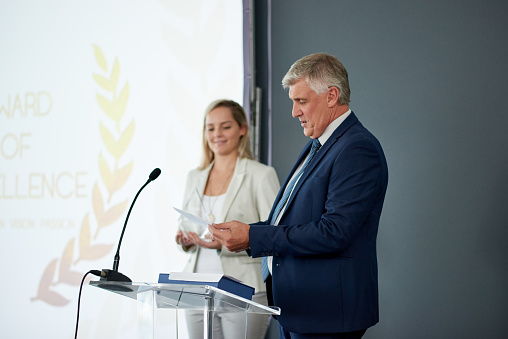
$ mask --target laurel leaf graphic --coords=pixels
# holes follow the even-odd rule
[[[101,123],[100,126],[100,134],[104,144],[109,152],[117,161],[120,157],[120,150],[117,142],[113,136],[107,128]]]
[[[31,301],[40,300],[54,306],[64,306],[68,304],[69,300],[65,298],[56,292],[52,291],[48,289],[42,293],[37,296],[38,297],[31,298]]]
[[[116,88],[118,83],[120,71],[120,65],[118,61],[118,58],[115,58],[114,64],[111,73],[110,79],[113,88]]]
[[[124,154],[132,139],[134,134],[135,124],[133,120],[128,127],[126,129],[122,135],[121,135],[117,145],[117,150],[115,150],[115,154],[117,154],[119,158],[120,157]]]
[[[79,243],[80,253],[80,258],[77,260],[87,260],[91,261],[99,259],[103,257],[109,253],[113,246],[113,245],[100,244],[91,246],[90,235],[89,215],[87,214],[83,221],[82,226],[80,232],[80,239]]]
[[[126,129],[120,137],[120,140],[116,141],[114,137],[106,127],[101,123],[100,126],[100,134],[105,145],[109,153],[117,160],[124,154],[132,139],[134,133],[135,125],[134,120]]]
[[[127,165],[122,168],[116,170],[114,174],[111,171],[110,167],[102,155],[101,153],[99,156],[99,171],[101,178],[109,193],[110,198],[126,183],[131,174],[133,167],[133,160]]]
[[[65,249],[60,263],[59,274],[59,283],[65,283],[70,285],[74,285],[76,286],[80,284],[82,278],[82,274],[78,272],[75,272],[71,270],[72,263],[72,259],[74,254],[74,239],[71,239],[68,243]]]
[[[104,89],[110,92],[114,92],[115,88],[112,84],[110,80],[103,76],[95,74],[93,74],[93,77],[96,83]]]
[[[102,155],[102,153],[100,153],[99,158],[99,171],[102,180],[107,189],[108,189],[110,196],[112,195],[114,191],[115,181],[116,181],[113,175],[109,165],[106,161]]]
[[[130,88],[128,83],[127,81],[115,102],[113,115],[112,119],[116,122],[119,122],[123,116],[125,112],[130,92]]]
[[[66,246],[60,262],[60,273],[63,271],[67,270],[68,271],[72,265],[72,261],[74,253],[74,239],[71,239]]]
[[[33,301],[38,299],[44,301],[49,304],[55,306],[64,306],[68,304],[69,300],[65,298],[61,295],[54,291],[48,290],[43,293],[44,294],[40,294],[35,298],[30,299]]]
[[[83,274],[79,272],[68,270],[66,271],[61,271],[59,276],[60,276],[59,282],[74,286],[79,286],[81,282]]]
[[[103,69],[106,73],[108,70],[107,63],[102,51],[98,46],[94,45],[93,44],[94,50],[94,52],[97,63],[101,69]]]
[[[80,260],[85,258],[86,254],[82,254],[87,252],[90,247],[91,240],[90,237],[89,213],[87,213],[83,220],[80,231],[79,242],[80,257],[76,260],[75,264]],[[95,184],[94,189],[94,194],[97,186],[97,184]]]
[[[118,191],[120,188],[124,186],[130,176],[132,172],[133,166],[133,161],[130,162],[130,163],[122,168],[118,169],[115,173],[114,184],[111,188],[111,194],[114,192]]]
[[[104,257],[112,250],[113,246],[114,245],[108,244],[100,244],[89,247],[84,254],[84,257],[82,253],[82,259],[91,261],[100,259]]]
[[[48,265],[45,270],[39,284],[39,294],[49,289],[49,285],[50,286],[54,276],[58,259],[53,259]]]
[[[56,306],[63,306],[69,303],[69,300],[68,300],[59,294],[49,289],[53,279],[55,272],[57,264],[58,259],[53,259],[48,265],[45,270],[42,276],[39,284],[37,296],[31,299],[32,302],[36,300],[40,300],[44,301],[49,304]]]
[[[120,121],[126,109],[130,89],[127,81],[117,98],[117,88],[120,72],[120,63],[115,59],[111,73],[103,75],[93,74],[94,81],[103,89],[112,93],[112,100],[108,99],[98,93],[96,98],[99,106],[106,115],[115,122],[119,137],[119,142],[101,122],[100,125],[100,134],[106,148],[115,159],[114,168],[109,165],[101,152],[99,156],[99,169],[102,180],[109,193],[108,201],[106,206],[97,181],[94,185],[92,195],[92,208],[98,223],[94,236],[96,240],[100,230],[118,220],[127,208],[127,201],[121,202],[109,208],[109,203],[116,192],[126,183],[132,172],[133,166],[133,161],[118,170],[120,156],[124,154],[133,137],[134,127],[134,121],[124,130],[120,130]],[[62,283],[78,285],[82,278],[82,274],[72,271],[75,239],[71,239],[67,244],[62,255],[59,271],[59,280],[55,282],[54,280],[58,259],[54,259],[47,267],[40,281],[37,296],[30,300],[41,300],[51,305],[58,306],[64,306],[70,302],[57,292],[50,290],[50,286]],[[79,255],[73,264],[77,264],[81,260],[97,260],[102,258],[112,251],[113,244],[92,244],[89,214],[88,212],[83,219],[79,234]],[[93,44],[95,57],[98,65],[104,72],[108,72],[107,62],[101,49]],[[92,277],[88,276],[84,283],[89,283]]]
[[[100,191],[97,183],[95,183],[92,194],[92,204],[94,213],[97,219],[99,220],[103,218],[105,208],[104,207],[104,202]],[[88,222],[88,214],[87,216],[87,224]],[[80,234],[80,238],[81,240],[81,236]],[[88,227],[89,229],[89,224]],[[82,228],[83,230],[83,225]]]
[[[97,101],[99,105],[103,111],[108,116],[113,119],[113,113],[114,115],[112,102],[108,99],[99,94],[97,94]]]
[[[128,205],[128,201],[127,200],[125,201],[120,203],[108,209],[100,219],[98,217],[98,227],[101,228],[110,225],[120,218],[126,209]]]

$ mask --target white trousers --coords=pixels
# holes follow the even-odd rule
[[[214,317],[213,322],[213,339],[235,339],[244,338],[245,332],[245,312],[237,312],[227,313],[217,312]],[[248,314],[248,320],[247,339],[264,339],[269,323],[269,315],[259,314]],[[204,333],[204,323],[203,319],[204,315],[203,311],[193,311],[185,311],[188,331],[189,333],[189,339],[203,339]],[[255,302],[266,306],[268,305],[266,292],[255,294],[252,299]]]

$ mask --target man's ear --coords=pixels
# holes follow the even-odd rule
[[[338,88],[334,86],[333,86],[329,88],[327,94],[327,99],[328,107],[332,107],[338,104],[339,100],[339,93],[340,93]]]

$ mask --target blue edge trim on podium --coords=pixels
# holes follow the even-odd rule
[[[230,279],[226,276],[221,277],[219,281],[198,281],[176,280],[169,279],[170,274],[159,274],[158,283],[184,284],[191,285],[206,285],[215,287],[227,292],[234,294],[248,300],[252,300],[252,297],[255,291],[256,290],[252,287]]]

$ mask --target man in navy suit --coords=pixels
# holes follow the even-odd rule
[[[378,227],[388,180],[387,164],[380,143],[360,122],[348,106],[350,94],[347,71],[339,60],[329,54],[319,53],[304,57],[293,64],[283,80],[283,88],[289,88],[289,96],[293,103],[292,116],[299,119],[305,135],[312,139],[304,148],[276,199],[268,220],[250,225],[233,221],[209,227],[214,238],[233,251],[248,250],[253,257],[262,257],[265,265],[267,286],[272,295],[274,304],[282,308],[278,318],[281,338],[361,338],[367,329],[379,321],[376,242]]]

